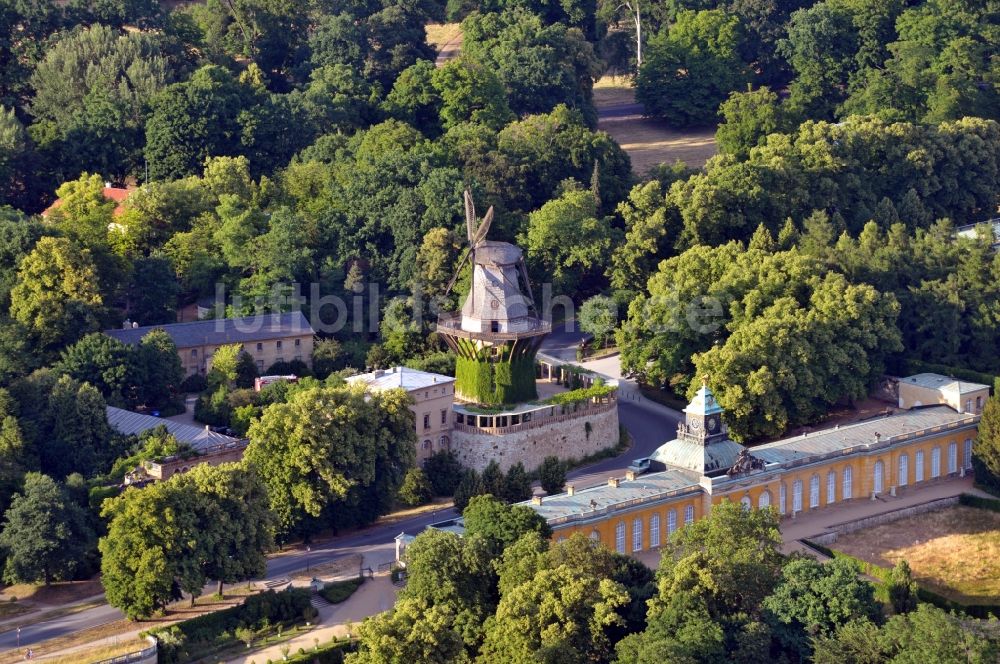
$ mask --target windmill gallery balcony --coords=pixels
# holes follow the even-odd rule
[[[486,330],[478,331],[463,329],[463,316],[459,314],[439,315],[436,331],[444,334],[466,339],[493,342],[501,342],[512,341],[528,337],[545,336],[551,332],[552,328],[550,323],[534,317],[526,317],[510,331],[501,331],[499,324]]]

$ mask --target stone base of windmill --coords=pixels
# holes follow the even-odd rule
[[[520,461],[529,472],[539,466],[547,456],[555,456],[561,459],[580,459],[617,445],[619,441],[619,424],[616,398],[613,394],[602,399],[563,406],[552,406],[541,408],[522,407],[505,412],[482,412],[470,407],[465,408],[456,404],[455,411],[462,421],[453,427],[451,448],[463,465],[481,471],[493,460],[505,471]]]

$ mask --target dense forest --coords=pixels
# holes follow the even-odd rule
[[[464,244],[462,190],[497,211],[491,237],[523,246],[532,279],[581,306],[581,322],[621,349],[623,368],[651,386],[684,396],[696,375],[710,374],[735,438],[752,442],[822,418],[832,406],[863,397],[885,372],[921,367],[1000,374],[1000,267],[990,230],[957,238],[956,228],[996,217],[1000,194],[999,4],[966,0],[669,0],[651,5],[588,0],[351,0],[209,0],[168,8],[152,0],[0,0],[0,511],[11,509],[1,538],[8,580],[46,581],[87,575],[98,567],[97,535],[114,600],[142,616],[215,574],[229,582],[260,568],[259,551],[278,539],[370,522],[392,505],[411,461],[400,402],[374,409],[339,381],[338,371],[405,364],[448,373],[455,362],[430,331],[433,297],[452,308],[457,298],[445,292]],[[154,332],[133,348],[98,333],[128,318],[145,326],[175,322],[178,308],[214,296],[222,289],[226,315],[252,314],[367,294],[359,318],[317,342],[312,378],[297,387],[250,391],[255,370],[233,348],[218,357],[210,375],[186,381],[168,335]],[[170,412],[182,391],[200,391],[198,418],[249,435],[248,467],[265,470],[263,479],[232,467],[101,503],[140,461],[185,451],[161,430],[139,439],[112,434],[104,405]],[[636,174],[625,151],[598,127],[593,82],[605,72],[630,75],[647,114],[677,128],[718,124],[718,155],[697,171],[679,162]],[[269,525],[237,547],[248,556],[230,570],[213,522],[239,502],[247,505],[240,518]],[[682,616],[720,616],[690,596],[618,649],[653,652]],[[208,534],[180,550],[173,533],[128,535],[166,510],[181,511]],[[424,27],[443,20],[462,21],[462,54],[437,67]],[[481,633],[474,620],[457,629],[464,648],[505,662],[518,641]],[[580,585],[606,627],[629,585]],[[322,406],[352,412],[306,436],[291,435],[292,424]],[[160,549],[162,572],[133,587],[132,553]],[[727,616],[713,647],[729,649],[748,619]],[[533,598],[483,588],[500,615]],[[559,569],[535,543],[537,573],[560,585]],[[746,614],[759,616],[781,573],[772,565],[771,584]],[[393,620],[424,611],[427,599],[414,595]],[[324,456],[314,467],[294,469],[282,459]],[[131,192],[120,205],[103,194],[107,183]],[[191,555],[215,561],[213,569],[183,566]],[[381,325],[354,331],[374,310]],[[856,636],[875,639],[876,619]],[[440,474],[460,475],[447,458]],[[269,367],[306,374],[305,366]]]

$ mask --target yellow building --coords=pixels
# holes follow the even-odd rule
[[[417,438],[416,465],[420,468],[424,461],[436,452],[451,449],[452,421],[452,411],[455,392],[455,378],[405,367],[395,367],[388,370],[380,370],[347,378],[348,383],[363,383],[371,390],[404,389],[413,399],[411,409],[414,414]]]
[[[966,474],[971,468],[972,447],[980,416],[975,413],[964,413],[943,405],[924,406],[857,423],[835,427],[748,448],[729,440],[722,418],[723,411],[707,386],[703,386],[685,410],[685,421],[679,424],[677,437],[661,446],[650,458],[650,473],[609,479],[609,484],[578,491],[568,485],[566,493],[534,499],[528,504],[546,519],[558,540],[579,531],[625,554],[658,547],[678,528],[707,514],[713,505],[727,499],[751,507],[773,506],[786,518],[848,500],[871,500],[875,495],[917,490],[942,477]]]

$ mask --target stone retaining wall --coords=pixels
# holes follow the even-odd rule
[[[558,417],[558,421],[502,433],[491,433],[481,429],[473,431],[471,427],[457,427],[453,430],[452,449],[463,465],[482,471],[492,460],[496,460],[504,471],[520,461],[528,471],[538,467],[547,456],[556,456],[563,459],[572,457],[578,459],[619,444],[619,424],[616,403],[609,408],[588,409]]]
[[[837,525],[831,527],[829,532],[813,537],[807,538],[812,542],[828,547],[835,543],[840,535],[849,533],[920,514],[941,509],[959,504],[960,495],[944,498],[881,514]]]

